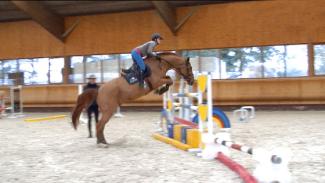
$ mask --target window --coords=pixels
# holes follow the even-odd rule
[[[282,63],[283,71],[283,76],[286,77],[292,77],[307,76],[308,72],[308,56],[307,45],[289,45],[284,48],[283,55],[283,65]]]
[[[105,58],[105,56],[91,55],[89,56],[84,56],[84,60],[86,60],[85,65],[85,72],[86,76],[93,75],[95,75],[97,79],[98,82],[101,82],[102,80],[101,74],[102,72],[101,68],[102,68],[101,62],[101,58]]]
[[[0,74],[1,84],[6,85],[30,85],[41,84],[58,83],[62,83],[62,75],[61,71],[64,66],[64,58],[56,58],[52,59],[46,58],[34,58],[32,59],[23,59],[11,60],[1,61],[1,66],[0,64],[1,69]]]
[[[17,73],[17,66],[18,68],[17,60],[5,60],[2,65],[3,73],[3,84],[6,85],[15,85],[17,81],[17,78],[15,77],[15,73]]]
[[[131,67],[133,63],[133,61],[131,55],[132,54],[120,54],[120,65],[121,69],[124,68],[122,69],[127,69]]]
[[[308,66],[307,45],[291,45],[285,46],[276,46],[254,47],[243,48],[221,49],[221,60],[226,63],[226,74],[222,74],[224,79],[245,78],[259,78],[282,77],[288,77],[307,76]]]
[[[210,73],[213,79],[228,79],[251,78],[293,77],[307,76],[308,72],[308,54],[307,45],[278,45],[276,46],[250,47],[240,48],[215,49],[197,50],[187,50],[179,51],[183,57],[190,57],[190,61],[193,69],[194,76],[196,77],[198,73]],[[23,84],[27,85],[57,83],[62,83],[63,79],[64,58],[36,58],[28,59],[6,60],[0,61],[0,85],[4,85]],[[97,77],[98,82],[105,82],[120,76],[120,71],[122,68],[127,69],[131,67],[133,62],[130,54],[114,54],[110,55],[99,55],[77,56],[70,57],[70,63],[71,73],[69,76],[69,83],[82,83],[86,82],[86,76],[93,74]],[[315,61],[315,75],[325,75],[325,45],[314,45]]]
[[[85,81],[85,77],[84,75],[85,69],[84,67],[85,57],[81,56],[72,56],[71,59],[71,64],[70,66],[72,70],[72,74],[70,74],[69,79],[72,83],[84,83]]]
[[[307,76],[308,68],[308,56],[307,45],[283,45],[281,46],[271,46],[257,47],[235,48],[219,49],[197,50],[186,50],[182,51],[182,56],[191,58],[190,60],[192,65],[194,74],[196,75],[200,72],[207,72],[211,73],[213,79],[225,79],[248,78],[259,78],[282,77],[292,77]]]
[[[37,58],[33,59],[19,59],[17,60],[19,64],[19,72],[23,73],[24,83],[25,85],[44,84],[48,84],[49,82],[48,76],[49,66],[49,58]]]
[[[63,81],[63,74],[64,62],[64,58],[50,58],[49,63],[50,64],[49,67],[50,67],[49,72],[50,83],[62,83]]]
[[[108,81],[113,79],[119,77],[119,68],[121,64],[120,63],[120,55],[118,54],[114,55],[106,55],[105,58],[102,59],[103,65],[103,82]]]
[[[315,60],[314,58],[315,75],[325,75],[325,45],[315,45],[314,48]]]
[[[185,57],[190,57],[190,61],[192,66],[193,73],[195,77],[199,74],[197,73],[203,73],[208,72],[212,74],[212,78],[215,79],[219,79],[220,77],[220,63],[218,55],[218,50],[212,49],[208,50],[188,50],[182,51],[182,56]]]

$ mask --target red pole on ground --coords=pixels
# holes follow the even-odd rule
[[[222,153],[220,151],[215,159],[220,161],[221,162],[233,171],[237,173],[243,180],[246,183],[258,183],[257,179],[250,174],[243,166],[232,160],[228,157]]]
[[[175,117],[174,120],[175,122],[185,125],[189,126],[193,128],[198,128],[198,124],[192,122],[187,120],[185,120],[181,118]]]

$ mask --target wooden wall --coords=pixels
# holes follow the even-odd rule
[[[117,13],[87,16],[71,17],[65,18],[66,27],[72,25],[77,19],[81,19],[80,23],[67,39],[64,44],[57,40],[40,26],[32,21],[25,21],[5,23],[0,23],[0,59],[77,55],[117,53],[125,53],[130,51],[134,47],[147,40],[153,32],[160,32],[166,39],[159,49],[164,50],[170,50],[214,48],[237,47],[257,45],[267,45],[290,44],[325,42],[325,25],[324,0],[274,0],[272,1],[259,1],[209,5],[200,6],[200,8],[180,30],[177,36],[173,36],[162,20],[154,10],[148,11],[121,13]],[[189,9],[180,7],[177,11],[180,20]]]
[[[318,104],[325,104],[325,77],[313,77],[311,78],[289,78],[267,79],[253,79],[231,80],[218,80],[213,83],[214,99],[214,103],[222,105],[268,105],[291,104],[295,105]]]
[[[323,0],[275,0],[271,1],[259,1],[209,5],[202,6],[179,31],[177,36],[173,36],[162,20],[155,11],[147,11],[72,17],[65,18],[66,28],[80,18],[80,23],[63,44],[33,21],[24,21],[4,23],[0,23],[0,60],[19,58],[48,57],[78,55],[120,53],[127,53],[135,46],[147,40],[153,32],[160,32],[165,38],[164,43],[158,49],[163,50],[199,49],[254,46],[309,43],[325,43],[325,13]],[[269,104],[325,104],[325,84],[324,77],[307,77],[305,78],[270,79],[217,80],[213,82],[214,94],[214,100],[218,105]],[[26,106],[72,106],[76,99],[77,91],[77,85],[48,85],[44,86],[24,86],[23,93]],[[150,95],[137,100],[141,105],[150,104],[161,105],[161,98]],[[189,8],[181,8],[177,10],[178,20],[189,11]]]
[[[325,104],[325,78],[315,77],[311,78],[304,78],[268,79],[253,79],[231,80],[213,80],[213,96],[214,104],[219,106],[230,105],[269,105],[290,104],[297,105],[320,104]],[[41,86],[24,86],[22,92],[25,107],[71,107],[75,104],[77,97],[78,89],[78,85],[45,85]],[[124,106],[162,106],[162,96],[155,95],[152,93],[147,96],[139,99],[131,103],[124,104]],[[0,90],[6,91],[6,96],[8,96],[8,88],[2,87]],[[175,87],[178,86],[177,82]]]

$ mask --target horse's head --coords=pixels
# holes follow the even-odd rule
[[[189,58],[184,58],[179,56],[175,54],[170,53],[168,54],[160,54],[161,57],[163,61],[167,62],[170,67],[170,69],[173,69],[185,79],[189,85],[193,85],[194,81],[194,78],[191,64]]]
[[[185,64],[179,68],[176,68],[177,72],[181,75],[182,75],[189,85],[193,85],[194,81],[194,78],[192,68],[190,61],[190,58],[189,57],[185,58],[187,59],[181,58],[185,60]]]

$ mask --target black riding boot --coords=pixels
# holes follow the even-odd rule
[[[144,88],[144,74],[142,70],[140,68],[139,70],[138,76],[139,86],[142,88]]]

